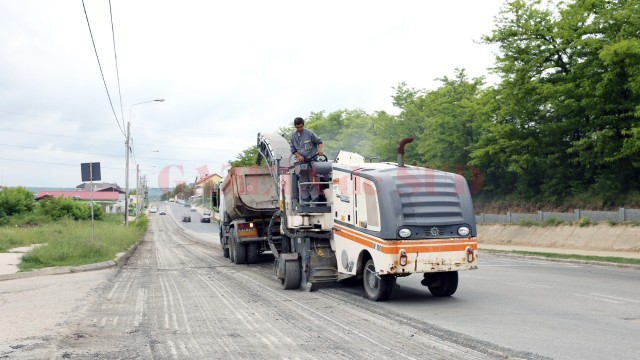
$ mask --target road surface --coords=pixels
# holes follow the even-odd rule
[[[195,358],[263,359],[282,358],[371,358],[442,359],[545,358],[568,359],[636,358],[640,348],[637,338],[640,333],[640,274],[639,270],[533,261],[488,256],[481,258],[479,270],[461,274],[458,291],[452,298],[433,298],[416,275],[400,279],[390,301],[381,304],[367,301],[359,285],[341,285],[312,292],[281,290],[280,284],[272,275],[271,262],[268,255],[257,265],[234,265],[222,256],[218,244],[216,224],[201,223],[195,214],[192,223],[180,223],[184,207],[166,204],[168,215],[152,214],[148,234],[124,269],[44,277],[40,283],[25,283],[26,279],[5,281],[0,289],[1,330],[0,358],[149,358],[172,359]],[[40,299],[27,315],[24,307],[35,294]],[[16,314],[9,324],[6,309]],[[55,311],[47,310],[47,295]]]

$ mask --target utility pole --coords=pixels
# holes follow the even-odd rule
[[[139,164],[136,164],[136,220],[138,219],[140,211],[140,169]]]
[[[128,226],[128,207],[129,203],[128,199],[129,195],[129,154],[130,132],[130,120],[127,124],[127,128],[125,144],[126,161],[125,180],[125,189],[124,214],[125,226]]]

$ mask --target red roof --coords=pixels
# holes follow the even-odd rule
[[[82,200],[91,200],[91,191],[41,191],[37,193],[35,200],[41,199],[46,196],[58,197],[62,196]],[[93,201],[117,201],[119,196],[119,192],[93,192]]]

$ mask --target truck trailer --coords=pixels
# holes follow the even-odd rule
[[[266,231],[274,213],[279,209],[276,186],[271,177],[269,170],[266,166],[247,166],[243,167],[232,167],[219,186],[220,240],[224,255],[236,264],[255,263],[262,252],[269,250]],[[274,243],[279,243],[280,235],[276,233],[272,235]]]

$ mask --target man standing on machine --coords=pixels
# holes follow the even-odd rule
[[[299,172],[299,182],[303,183],[313,181],[314,177],[311,171],[310,161],[315,161],[317,156],[323,156],[322,145],[322,140],[312,131],[304,128],[304,120],[300,117],[296,117],[294,120],[295,131],[291,134],[290,147],[292,154],[296,156],[298,163],[309,163],[308,170]],[[310,202],[312,206],[319,201],[320,190],[318,185],[307,184],[300,187],[300,194],[303,202]]]

